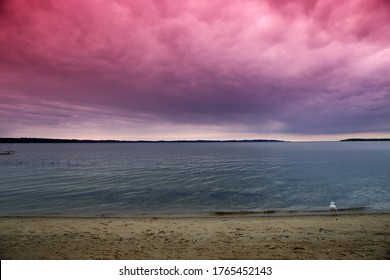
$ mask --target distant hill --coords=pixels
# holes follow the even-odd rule
[[[234,142],[286,142],[281,140],[266,140],[262,139],[244,140],[177,140],[167,141],[163,140],[153,141],[143,140],[133,141],[111,140],[90,140],[68,139],[62,139],[40,138],[27,138],[21,137],[23,138],[0,138],[0,143],[211,143]]]
[[[350,141],[390,141],[390,138],[352,138],[348,139],[340,140],[341,142]]]

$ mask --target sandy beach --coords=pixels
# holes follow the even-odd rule
[[[295,259],[390,259],[390,214],[355,214],[351,215],[273,216],[223,216],[170,218],[166,217],[154,218],[107,218],[103,217],[91,218],[57,217],[0,217],[0,258],[5,259],[274,259],[278,260]]]

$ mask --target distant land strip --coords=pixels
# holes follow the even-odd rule
[[[354,141],[390,141],[390,138],[349,138],[351,139],[346,139],[340,140],[341,142]]]
[[[164,140],[158,140],[154,141],[144,140],[136,140],[132,141],[128,140],[90,140],[68,139],[62,139],[40,138],[27,138],[24,137],[20,138],[0,138],[0,143],[219,143],[230,142],[228,143],[235,142],[288,142],[290,141],[276,140],[257,139],[249,140],[170,140],[172,141]]]

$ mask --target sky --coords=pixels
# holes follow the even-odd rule
[[[351,137],[390,137],[390,0],[299,0],[295,1],[271,0],[0,0],[0,137],[30,137],[131,140],[218,139],[278,139],[302,141],[336,140]]]

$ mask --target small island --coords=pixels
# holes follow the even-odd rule
[[[366,141],[390,141],[390,138],[348,138],[350,139],[345,139],[339,141],[341,142],[349,142]]]

